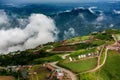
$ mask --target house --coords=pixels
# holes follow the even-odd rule
[[[114,50],[118,51],[120,48],[120,41],[118,41],[118,42],[112,45],[106,47],[110,50]]]
[[[52,71],[53,71],[57,68],[54,67],[49,64],[45,64],[46,68]]]
[[[70,61],[74,61],[73,60],[70,56],[69,59]]]
[[[57,79],[59,80],[63,80],[64,74],[63,72],[58,72],[57,75]]]

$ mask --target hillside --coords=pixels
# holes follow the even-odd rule
[[[79,75],[80,80],[119,80],[120,79],[119,75],[120,77],[120,69],[119,71],[120,64],[119,66],[120,54],[119,53],[114,51],[110,51],[108,55],[107,61],[106,62],[104,66],[98,70],[94,72],[85,74]]]
[[[12,52],[8,54],[1,54],[0,57],[0,75],[3,76],[13,76],[16,78],[20,78],[21,80],[26,79],[36,78],[37,79],[44,79],[49,78],[47,79],[55,80],[57,75],[56,68],[58,71],[58,68],[64,72],[63,80],[68,80],[67,77],[70,80],[77,78],[80,80],[120,80],[120,72],[119,68],[120,52],[120,30],[112,29],[108,29],[110,30],[107,30],[99,32],[94,32],[89,34],[85,36],[80,36],[68,39],[63,41],[55,42],[50,42],[46,44],[41,45],[33,49],[29,49],[24,51],[20,51]],[[70,76],[74,76],[72,77],[70,79]]]

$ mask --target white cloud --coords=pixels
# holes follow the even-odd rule
[[[104,20],[105,18],[106,17],[102,14],[98,16],[96,20],[98,22],[100,22]]]
[[[84,20],[85,20],[84,14],[80,13],[79,16],[81,18]]]
[[[120,14],[120,11],[114,10],[112,11],[116,14]]]
[[[90,7],[88,8],[90,12],[94,14],[95,12],[92,10],[98,8],[94,6],[92,7]]]
[[[18,24],[20,28],[24,28],[28,23],[28,19],[24,18],[19,18],[17,19],[18,23]]]
[[[0,38],[1,36],[0,43],[0,50],[2,53],[6,53],[19,50],[23,50],[36,47],[37,46],[41,44],[47,43],[48,42],[52,42],[56,40],[57,38],[58,31],[55,25],[53,20],[50,18],[42,14],[32,14],[29,18],[29,20],[28,18],[29,23],[24,29],[18,28],[14,28],[7,30],[0,30]]]
[[[7,24],[9,21],[8,17],[4,11],[5,10],[0,10],[0,25]]]
[[[110,24],[109,26],[110,28],[114,27],[114,24]]]
[[[71,27],[71,28],[68,29],[68,31],[64,31],[64,39],[69,39],[67,38],[74,37],[76,34],[75,29]]]

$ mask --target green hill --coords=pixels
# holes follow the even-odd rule
[[[110,50],[108,51],[107,60],[106,60],[104,65],[96,70],[91,72],[86,72],[91,70],[97,68],[103,61],[105,57],[105,51],[107,47],[108,46],[116,48],[116,45],[113,43],[118,43],[117,46],[119,45],[120,48],[119,40],[118,42],[115,42],[115,41],[120,39],[120,30],[112,29],[109,30],[107,30],[99,32],[94,32],[89,34],[85,36],[80,36],[62,41],[54,42],[50,42],[46,44],[41,45],[33,49],[29,49],[24,51],[19,51],[13,52],[6,54],[1,54],[0,57],[0,67],[1,65],[0,71],[0,75],[9,76],[13,76],[18,77],[18,74],[19,76],[21,72],[17,73],[18,72],[13,73],[9,71],[6,71],[2,69],[3,68],[7,68],[7,66],[12,66],[19,65],[23,66],[24,65],[33,65],[33,68],[29,71],[39,73],[38,76],[41,79],[45,78],[50,72],[48,71],[43,67],[36,66],[36,65],[40,65],[40,66],[45,63],[56,62],[58,61],[58,66],[60,66],[64,68],[69,70],[77,75],[78,80],[120,80],[120,67],[119,63],[120,59],[120,49],[118,50]],[[45,72],[43,71],[46,70],[45,73],[40,72],[38,72],[36,71],[41,71]],[[72,61],[69,59],[72,58]],[[116,40],[114,39],[115,37],[116,39]],[[44,76],[44,77],[41,76],[45,75]],[[28,77],[31,78],[31,76]],[[22,78],[20,79],[22,80]],[[68,56],[65,56],[66,55]]]
[[[113,51],[109,51],[108,54],[107,60],[103,67],[98,70],[95,72],[85,74],[79,75],[80,80],[120,80],[120,61],[119,63],[120,59],[120,54],[117,52]]]

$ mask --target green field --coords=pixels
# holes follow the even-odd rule
[[[52,56],[42,58],[36,59],[33,61],[34,63],[39,64],[49,62],[54,62],[62,59],[61,58],[59,55],[54,55]]]
[[[81,39],[83,41],[87,40],[91,37],[89,36],[82,36]]]
[[[104,60],[105,57],[105,53],[106,49],[103,49],[103,51],[100,58],[100,64],[102,64]]]
[[[81,41],[89,40],[90,36],[84,36],[80,37],[75,37],[67,40],[68,43],[80,42]]]
[[[58,65],[68,69],[74,72],[74,73],[78,73],[82,72],[95,68],[97,65],[97,58],[91,58],[93,59],[80,60],[75,62],[71,62],[63,61],[59,62]]]
[[[44,67],[40,67],[40,65],[35,65],[35,67],[34,65],[30,71],[32,73],[37,72],[36,76],[34,73],[34,75],[30,75],[30,80],[37,80],[38,77],[38,80],[46,80],[44,79],[48,76],[46,75],[49,75],[50,72],[45,68]]]
[[[116,35],[117,40],[120,40],[120,34],[116,34],[115,37]]]
[[[81,41],[81,37],[76,37],[74,38],[68,39],[67,41],[68,43],[72,43],[77,41],[77,42]]]
[[[113,51],[109,51],[108,55],[107,60],[104,66],[98,70],[98,71],[86,74],[80,75],[79,78],[81,80],[120,80],[120,61],[119,63],[120,59],[120,54],[117,53]]]

